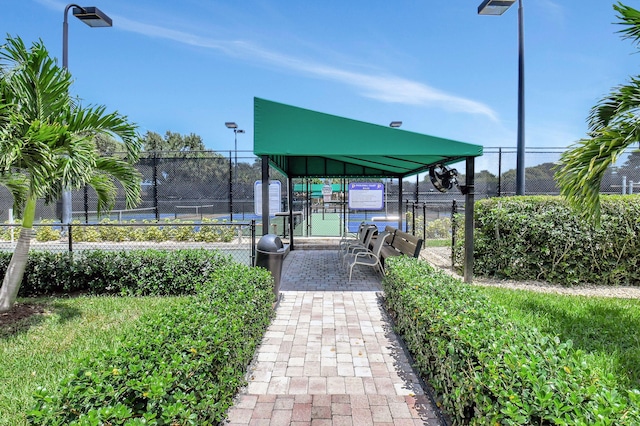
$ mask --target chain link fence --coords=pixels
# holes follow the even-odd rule
[[[72,210],[74,223],[96,224],[105,219],[119,222],[176,220],[200,222],[216,219],[219,223],[257,220],[257,232],[261,234],[261,216],[256,214],[254,203],[254,187],[261,178],[261,159],[248,152],[181,151],[177,152],[144,152],[137,165],[142,177],[142,201],[135,209],[125,210],[124,193],[119,191],[114,208],[111,212],[98,214],[96,193],[90,188],[72,192]],[[454,200],[463,211],[464,196],[455,188],[445,194],[435,190],[426,173],[403,180],[401,198],[397,179],[385,179],[384,210],[348,210],[346,189],[351,180],[343,179],[294,179],[293,203],[294,211],[294,235],[306,236],[321,235],[340,235],[346,230],[353,231],[362,220],[373,221],[381,226],[398,224],[399,202],[403,203],[405,212],[411,211],[411,217],[403,217],[403,229],[430,232],[426,221],[445,220],[451,217],[451,207]],[[516,148],[484,148],[484,156],[476,158],[475,199],[513,195],[515,191]],[[558,195],[559,191],[553,176],[555,165],[564,149],[548,148],[529,148],[526,153],[526,191],[527,195],[542,194]],[[640,153],[630,150],[605,174],[600,191],[609,194],[628,194],[640,190]],[[36,220],[60,224],[60,203],[46,204],[40,200],[37,205]],[[0,186],[0,223],[6,223],[15,218],[11,217],[12,198],[7,189]],[[276,215],[269,231],[287,237],[289,230],[288,215]],[[276,170],[271,169],[271,179],[281,181],[282,199],[278,211],[287,212],[287,179]],[[329,182],[339,186],[328,198],[311,190],[312,186]],[[464,173],[464,163],[451,166]],[[414,223],[422,215],[422,222]],[[461,175],[458,180],[464,181],[465,177]]]

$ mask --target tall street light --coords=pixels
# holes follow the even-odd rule
[[[230,129],[234,130],[234,180],[233,178],[234,184],[237,184],[238,166],[237,147],[237,135],[238,133],[242,134],[246,132],[242,129],[238,129],[238,125],[234,122],[225,122],[225,126]],[[230,211],[230,219],[233,220],[233,211]],[[233,197],[233,192],[231,192],[230,197]],[[237,185],[233,186],[237,188]]]
[[[92,27],[112,27],[112,21],[110,17],[105,14],[96,7],[83,7],[76,4],[68,4],[64,10],[63,29],[62,64],[64,69],[68,69],[68,20],[67,18],[69,9],[73,7],[73,15],[89,26]],[[72,203],[71,192],[67,189],[63,189],[61,202],[62,204],[62,215],[61,222],[67,224],[71,222],[72,218]]]
[[[525,195],[525,139],[524,122],[525,118],[524,103],[524,33],[523,0],[518,0],[518,82],[518,115],[516,175],[516,195]],[[484,0],[478,8],[478,14],[485,15],[501,15],[514,4],[516,0]]]

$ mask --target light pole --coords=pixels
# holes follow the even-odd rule
[[[242,134],[246,132],[242,129],[238,129],[238,125],[234,122],[225,122],[225,126],[230,129],[234,130],[234,172],[233,183],[234,181],[233,189],[237,189],[238,161],[237,152],[237,135],[238,133]],[[230,217],[233,221],[233,211],[230,211]],[[233,197],[233,190],[230,195],[230,197]]]
[[[525,195],[525,136],[524,123],[525,119],[524,102],[524,23],[523,0],[518,0],[518,100],[517,144],[516,175],[516,195]],[[501,15],[514,4],[516,0],[484,0],[478,8],[478,14],[485,15]]]
[[[64,69],[68,69],[68,21],[67,17],[69,9],[73,7],[73,15],[89,26],[92,27],[112,27],[112,21],[110,17],[105,14],[96,7],[83,7],[76,4],[69,4],[64,8],[63,31],[62,56],[62,65]],[[71,223],[72,217],[72,200],[71,193],[68,189],[64,188],[62,192],[61,205],[62,203],[62,213],[61,222],[67,224]]]

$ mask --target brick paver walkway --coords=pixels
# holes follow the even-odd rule
[[[412,369],[380,305],[380,279],[370,267],[356,267],[351,283],[348,282],[348,273],[338,260],[336,250],[295,250],[287,256],[282,270],[281,297],[274,320],[268,329],[248,376],[248,385],[228,414],[228,425],[440,425],[439,417]]]

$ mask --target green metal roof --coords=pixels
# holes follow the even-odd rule
[[[267,155],[272,165],[289,177],[364,177],[368,176],[383,177],[402,177],[416,174],[427,170],[434,165],[455,163],[467,157],[482,156],[482,146],[421,134],[318,112],[254,97],[254,154],[260,156]]]

